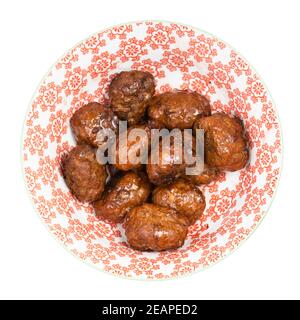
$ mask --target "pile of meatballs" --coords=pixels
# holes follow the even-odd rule
[[[73,115],[70,122],[77,145],[73,148],[62,162],[62,170],[67,185],[78,201],[91,203],[98,218],[113,223],[124,223],[125,232],[129,245],[136,250],[147,251],[158,251],[176,249],[183,245],[187,235],[188,227],[196,222],[205,210],[205,198],[201,190],[201,185],[207,184],[216,179],[220,171],[234,171],[242,169],[248,161],[249,153],[243,125],[240,119],[223,113],[211,113],[210,103],[205,97],[195,92],[176,90],[155,95],[155,80],[151,73],[134,70],[118,73],[109,84],[109,102],[104,104],[92,102],[80,108]],[[96,151],[100,144],[97,134],[100,129],[110,129],[118,133],[118,120],[127,120],[129,127],[123,134],[128,134],[134,128],[143,128],[147,133],[143,139],[127,145],[127,154],[129,159],[130,152],[136,152],[136,143],[138,143],[139,149],[148,148],[151,144],[151,129],[204,129],[204,154],[205,162],[204,171],[197,175],[186,175],[186,168],[193,165],[184,163],[179,164],[175,161],[176,154],[174,141],[171,141],[171,151],[165,154],[160,145],[159,162],[153,165],[149,160],[147,164],[118,161],[123,150],[118,148],[118,134],[116,143],[116,164],[100,164],[96,158]],[[192,136],[192,150],[195,146],[195,138]]]

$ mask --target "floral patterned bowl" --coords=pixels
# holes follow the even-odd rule
[[[227,44],[213,36],[194,28],[174,23],[147,21],[117,26],[95,34],[69,51],[55,64],[39,86],[30,105],[25,122],[22,153],[25,182],[35,209],[52,234],[72,253],[89,264],[112,274],[130,278],[147,279],[164,279],[177,277],[201,270],[219,261],[239,246],[256,228],[268,210],[278,183],[281,163],[281,135],[278,117],[271,97],[262,81],[246,60]],[[175,251],[156,253],[144,253],[133,250],[125,242],[123,226],[105,223],[96,218],[90,205],[79,203],[70,193],[64,182],[60,169],[61,158],[75,144],[70,129],[69,120],[74,111],[90,101],[102,101],[107,95],[108,84],[115,73],[129,69],[149,70],[157,79],[157,93],[177,88],[194,90],[208,97],[214,111],[222,111],[236,115],[243,119],[250,143],[250,161],[246,168],[237,172],[222,174],[218,180],[202,187],[208,204],[202,219],[190,228],[187,240],[183,247]]]

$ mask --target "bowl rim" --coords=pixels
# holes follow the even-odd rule
[[[68,252],[79,261],[94,269],[110,276],[128,280],[145,281],[166,281],[178,279],[194,275],[214,266],[229,257],[247,241],[251,237],[261,224],[269,212],[277,193],[282,174],[283,166],[283,156],[284,152],[283,137],[283,132],[278,110],[273,97],[268,87],[261,76],[253,66],[236,48],[219,37],[201,28],[184,23],[175,21],[155,19],[147,19],[143,20],[137,20],[116,24],[93,33],[78,42],[73,46],[67,50],[59,57],[54,62],[43,76],[38,84],[31,97],[25,113],[21,131],[20,157],[21,163],[21,169],[23,178],[24,186],[30,200],[31,205],[44,226],[55,241]],[[173,24],[190,28],[191,29],[210,36],[222,42],[235,51],[240,57],[246,61],[251,68],[257,75],[262,83],[265,87],[268,94],[273,105],[273,109],[278,120],[281,150],[277,162],[279,165],[278,179],[274,188],[274,192],[264,213],[261,220],[257,224],[255,228],[249,233],[245,239],[241,241],[233,248],[216,261],[207,266],[190,271],[182,273],[176,276],[168,276],[160,279],[156,278],[140,278],[136,276],[125,276],[110,272],[96,266],[96,265],[82,259],[74,253],[52,233],[49,227],[42,219],[35,205],[25,179],[24,164],[23,152],[24,148],[24,141],[26,125],[26,121],[29,113],[36,93],[55,65],[59,61],[68,53],[90,38],[102,32],[104,32],[117,27],[131,25],[141,23],[152,23]]]

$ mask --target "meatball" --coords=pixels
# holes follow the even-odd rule
[[[63,171],[65,179],[67,185],[71,191],[80,201],[85,202],[90,202],[99,199],[104,189],[107,176],[105,166],[98,163],[96,157],[94,149],[87,145],[78,145],[72,149],[67,157],[64,162],[63,167]]]
[[[149,157],[146,169],[149,179],[153,184],[157,185],[171,182],[172,180],[184,175],[186,168],[194,164],[187,164],[185,161],[184,152],[184,148],[180,145],[174,144],[174,139],[170,139],[170,152],[163,148],[162,141],[159,142],[159,155],[158,160],[155,164],[151,159],[151,154]],[[191,136],[194,146],[195,139]],[[194,153],[194,148],[190,151]],[[150,151],[153,152],[153,150]]]
[[[144,125],[138,125],[130,127],[126,132],[121,133],[121,139],[127,137],[127,145],[122,145],[120,142],[120,137],[117,138],[116,145],[116,160],[115,167],[117,170],[126,171],[138,169],[140,168],[147,158],[150,146],[151,130],[147,125],[143,124]],[[129,141],[128,137],[133,129],[140,129],[145,131],[145,134],[138,139],[131,141]],[[127,157],[124,160],[120,158],[120,155],[125,156],[127,153]]]
[[[170,208],[160,206],[153,204],[146,203],[131,210],[126,217],[125,222],[125,232],[128,242],[132,248],[143,251],[160,251],[179,248],[184,244],[188,229],[188,223],[186,218],[179,216],[176,211]]]
[[[95,147],[101,145],[101,142],[97,142],[97,133],[102,129],[111,129],[115,132],[117,131],[118,121],[117,117],[110,108],[104,106],[96,102],[92,102],[82,107],[75,112],[70,121],[72,130],[76,139],[79,144],[88,144]]]
[[[93,203],[94,208],[97,216],[109,221],[116,223],[122,222],[125,216],[131,209],[144,203],[148,199],[150,192],[150,185],[146,176],[141,174],[143,173],[138,174],[134,172],[129,172],[121,176],[115,178],[102,195],[101,199]]]
[[[205,143],[204,147],[205,155],[205,162],[211,167],[215,167],[221,170],[235,171],[243,168],[249,160],[249,154],[241,120],[223,113],[216,113],[211,116],[197,119],[194,126],[195,129],[204,129],[204,139]]]
[[[209,116],[211,113],[209,102],[206,98],[195,92],[181,91],[177,91],[173,92],[167,92],[156,96],[150,101],[148,111],[148,117],[157,123],[161,123],[165,127],[169,129],[177,128],[181,129],[192,128],[196,117],[205,116]]]
[[[206,205],[204,196],[202,192],[194,185],[181,178],[169,184],[160,186],[159,186],[153,191],[152,202],[158,205],[171,208],[177,211],[181,215],[185,216],[189,222],[190,225],[195,223],[203,213]]]
[[[144,115],[150,99],[153,95],[155,91],[155,82],[154,78],[150,73],[146,72],[139,71],[133,70],[134,71],[123,72],[119,73],[112,81],[109,88],[109,93],[111,100],[111,105],[114,111],[120,119],[128,121],[129,125],[133,125],[138,123]]]
[[[198,175],[186,175],[185,177],[190,181],[196,185],[208,184],[213,181],[217,178],[219,173],[218,169],[207,166],[209,165],[204,164],[204,168],[202,172]]]

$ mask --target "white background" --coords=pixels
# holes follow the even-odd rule
[[[63,1],[59,0],[35,1],[1,1],[0,8],[0,131],[1,135],[0,180],[0,299],[42,299],[47,298],[88,299],[239,299],[300,298],[300,226],[299,149],[300,107],[299,103],[300,83],[300,37],[299,1],[255,1],[169,0],[133,1],[116,0],[104,1]],[[28,104],[40,80],[52,64],[68,49],[91,34],[118,23],[144,19],[160,19],[180,22],[196,26],[212,33],[229,43],[244,55],[258,71],[268,86],[276,102],[282,124],[284,143],[284,166],[278,191],[269,213],[254,235],[230,257],[204,272],[176,280],[149,282],[120,279],[103,273],[84,264],[65,251],[46,230],[32,207],[24,188],[20,163],[20,145],[23,121]]]

